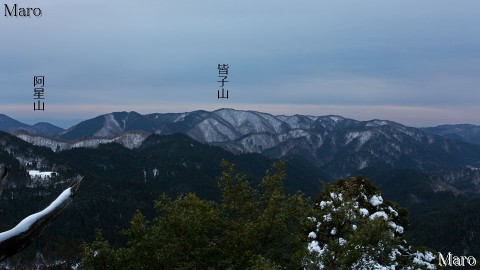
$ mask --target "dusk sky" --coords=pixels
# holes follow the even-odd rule
[[[136,111],[142,114],[160,112],[183,112],[203,109],[209,111],[225,107],[278,114],[338,115],[359,120],[386,119],[414,127],[458,123],[480,124],[480,1],[408,0],[387,1],[383,0],[277,1],[225,1],[215,0],[193,1],[170,0],[166,1],[89,1],[20,1],[4,0],[3,5],[41,8],[43,17],[26,18],[0,17],[0,112],[30,124],[43,120],[65,127],[99,115],[116,111]],[[45,111],[33,111],[33,78],[36,74],[45,76]],[[217,64],[229,64],[228,84],[229,99],[216,99],[219,88]]]

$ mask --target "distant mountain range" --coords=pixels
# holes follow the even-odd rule
[[[456,125],[441,125],[436,127],[432,127],[424,128],[422,129],[430,133],[442,136],[448,138],[462,140],[469,143],[476,144],[480,144],[480,126],[473,125],[469,124],[460,124]]]
[[[38,206],[48,203],[60,190],[67,177],[80,173],[85,179],[76,202],[68,212],[46,233],[42,253],[63,254],[70,249],[71,257],[77,257],[79,244],[93,237],[92,229],[98,227],[106,231],[119,230],[126,227],[134,210],[139,208],[148,215],[153,215],[152,201],[165,191],[172,196],[192,191],[203,198],[214,199],[218,197],[216,178],[220,173],[219,163],[223,159],[233,162],[256,181],[277,157],[287,160],[286,190],[291,193],[301,190],[314,198],[321,188],[321,180],[328,181],[352,175],[365,175],[384,191],[387,198],[391,198],[409,208],[412,219],[412,237],[422,243],[446,250],[459,252],[470,249],[473,254],[480,254],[478,249],[480,218],[478,207],[480,191],[480,145],[465,142],[466,134],[476,128],[458,129],[453,126],[441,129],[448,134],[462,130],[464,137],[453,138],[449,135],[437,135],[438,130],[412,128],[387,120],[358,121],[337,116],[275,116],[259,112],[223,109],[212,112],[198,111],[187,113],[153,114],[143,115],[133,112],[120,112],[103,115],[82,122],[66,130],[48,125],[27,125],[0,114],[0,130],[7,130],[10,134],[0,132],[0,162],[12,166],[9,187],[2,195],[2,223],[0,229],[4,230],[29,213],[38,211]],[[60,176],[43,186],[36,186],[28,176],[27,169],[57,171]],[[458,212],[465,216],[465,223],[458,228],[459,218],[452,218]],[[446,239],[440,237],[458,229],[459,233]],[[48,245],[56,243],[56,249]]]
[[[313,129],[312,123],[319,122],[326,128],[325,123],[332,128],[331,123],[340,120],[346,120],[353,124],[362,122],[333,115],[325,116],[308,116],[304,115],[284,116],[275,116],[265,113],[250,111],[242,111],[230,109],[221,109],[213,112],[203,111],[197,111],[182,113],[158,113],[142,115],[135,112],[115,112],[86,120],[66,130],[50,123],[40,122],[33,125],[29,125],[16,120],[4,114],[0,114],[0,130],[15,134],[24,133],[52,138],[66,142],[71,141],[96,138],[113,139],[127,132],[136,131],[161,134],[172,134],[177,132],[187,134],[200,141],[208,142],[231,141],[236,140],[245,135],[255,133],[283,133],[287,130]],[[468,124],[458,124],[456,125],[441,125],[434,127],[417,128],[420,130],[447,138],[455,139],[473,144],[480,144],[480,126]],[[377,120],[365,121],[371,125],[390,123],[403,126],[391,121]],[[343,125],[334,125],[333,128],[341,128]],[[207,128],[216,133],[206,133]]]
[[[305,157],[334,177],[344,177],[357,170],[369,167],[418,169],[423,170],[432,170],[462,166],[480,167],[480,146],[467,143],[461,138],[475,138],[475,128],[450,128],[442,127],[421,129],[409,127],[391,121],[383,120],[359,121],[338,116],[306,116],[302,115],[286,116],[275,116],[261,112],[222,109],[211,112],[199,111],[184,113],[159,113],[143,115],[133,112],[117,112],[96,117],[82,122],[66,130],[62,130],[53,136],[41,132],[40,128],[27,127],[12,119],[4,122],[8,124],[0,128],[16,131],[18,136],[24,140],[38,145],[50,147],[53,151],[87,146],[94,147],[101,143],[118,142],[129,148],[137,148],[149,134],[165,134],[182,133],[200,142],[221,147],[233,153],[260,153],[273,158],[297,155]],[[451,139],[451,135],[444,137],[436,134],[443,130],[443,134],[462,133],[455,139]],[[46,129],[51,135],[55,128],[51,127]]]

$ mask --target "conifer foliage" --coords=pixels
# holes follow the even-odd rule
[[[81,264],[82,269],[302,269],[302,262],[307,253],[305,238],[306,228],[311,209],[310,204],[301,194],[285,195],[283,188],[283,181],[285,177],[285,164],[281,162],[275,163],[262,180],[257,188],[252,188],[244,175],[236,172],[233,163],[222,162],[223,172],[219,178],[219,186],[223,196],[219,203],[199,199],[193,194],[185,194],[173,200],[163,194],[155,204],[158,215],[153,221],[149,221],[138,211],[134,216],[129,229],[125,230],[124,234],[128,239],[126,247],[115,248],[98,233],[95,242],[84,246],[84,258]]]
[[[433,252],[411,248],[404,239],[404,233],[408,227],[407,212],[394,203],[384,200],[379,190],[366,179],[354,178],[339,181],[326,187],[315,203],[310,203],[302,194],[284,195],[283,182],[285,175],[285,162],[277,162],[268,170],[257,188],[251,187],[244,174],[236,172],[234,165],[224,161],[222,165],[223,171],[218,180],[222,196],[219,202],[203,200],[192,194],[186,194],[173,199],[163,194],[155,203],[158,216],[149,222],[139,211],[134,215],[130,228],[124,231],[127,241],[126,247],[114,247],[98,233],[94,243],[84,245],[84,257],[80,265],[81,269],[337,269],[435,269]]]
[[[315,205],[315,214],[308,218],[311,222],[311,231],[308,236],[309,240],[308,248],[309,252],[305,265],[309,269],[430,269],[436,269],[434,262],[435,257],[432,252],[424,249],[415,249],[409,246],[403,237],[408,226],[407,211],[392,202],[384,200],[379,190],[372,185],[367,179],[356,177],[345,180],[341,180],[325,188]]]

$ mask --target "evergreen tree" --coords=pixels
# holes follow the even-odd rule
[[[155,204],[158,216],[150,222],[139,212],[134,215],[130,228],[123,232],[128,240],[125,247],[113,247],[98,233],[95,242],[84,245],[84,257],[80,266],[84,269],[337,269],[435,269],[433,252],[410,247],[404,239],[404,232],[408,229],[407,212],[394,203],[383,199],[382,194],[368,180],[361,178],[342,180],[326,187],[313,206],[301,195],[284,195],[283,182],[285,175],[285,163],[277,162],[268,170],[257,188],[252,188],[244,174],[237,173],[233,164],[222,161],[223,172],[218,179],[221,195],[221,202],[201,200],[193,194],[181,195],[174,200],[163,194]]]
[[[223,172],[219,178],[219,187],[222,193],[221,203],[201,200],[193,194],[182,195],[174,200],[163,194],[155,204],[158,215],[150,224],[139,211],[133,218],[129,229],[125,230],[124,234],[128,239],[126,247],[118,248],[112,247],[99,233],[94,243],[84,245],[84,257],[81,264],[82,269],[302,269],[302,261],[308,252],[304,237],[307,220],[312,207],[302,195],[285,196],[283,189],[283,181],[285,177],[285,164],[281,162],[275,163],[262,180],[258,188],[252,188],[244,175],[236,172],[233,163],[222,162]]]
[[[372,185],[368,180],[360,177],[344,180],[340,180],[334,184],[327,186],[317,200],[315,206],[315,214],[309,218],[312,223],[308,247],[310,253],[305,262],[306,269],[425,269],[436,269],[433,261],[435,257],[432,252],[411,248],[404,239],[404,234],[408,226],[407,211],[390,201],[384,201],[379,190]]]

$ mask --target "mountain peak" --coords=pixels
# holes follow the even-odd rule
[[[42,122],[37,123],[33,125],[29,125],[16,120],[4,114],[0,114],[0,130],[11,133],[15,133],[20,132],[40,135],[45,136],[53,136],[57,134],[63,130],[63,129],[48,123]]]
[[[343,177],[354,170],[362,169],[370,166],[391,167],[403,167],[421,169],[439,168],[447,164],[480,165],[466,162],[480,160],[480,152],[477,146],[447,139],[428,133],[424,130],[405,126],[391,121],[377,119],[361,121],[346,118],[337,115],[315,116],[294,115],[290,116],[276,116],[266,113],[225,108],[211,112],[201,111],[142,115],[136,112],[115,112],[103,115],[84,121],[61,133],[56,137],[65,141],[95,139],[109,140],[138,131],[153,134],[166,135],[176,133],[182,133],[200,142],[220,146],[234,153],[259,153],[276,158],[294,155],[300,155],[313,159],[316,165],[324,167],[334,176]]]

